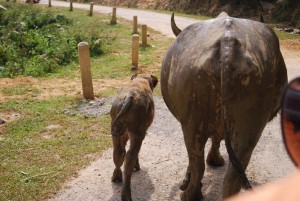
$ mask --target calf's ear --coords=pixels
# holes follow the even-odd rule
[[[152,88],[153,86],[152,90],[153,89],[157,86],[158,82],[158,80],[156,76],[151,75],[152,83]]]

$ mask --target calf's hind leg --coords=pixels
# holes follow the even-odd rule
[[[113,148],[113,159],[115,166],[115,167],[112,178],[111,177],[112,182],[121,182],[123,181],[121,167],[123,165],[124,159],[126,152],[125,147],[128,140],[128,135],[126,132],[124,135],[120,136],[112,136]]]
[[[129,136],[130,142],[130,146],[125,156],[124,173],[124,183],[121,195],[122,201],[132,201],[131,194],[131,179],[133,171],[136,166],[138,159],[138,154],[140,150],[142,143],[143,140],[145,136],[146,132],[142,133],[134,134],[133,133],[129,133],[130,137]]]

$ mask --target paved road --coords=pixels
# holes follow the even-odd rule
[[[175,38],[173,33],[172,32],[170,24],[170,16],[169,14],[165,14],[149,11],[146,12],[143,10],[124,8],[117,8],[117,17],[121,17],[128,20],[133,20],[133,16],[138,16],[138,23],[141,24],[145,24],[150,27],[168,36],[168,37],[172,37]],[[174,17],[176,18],[176,22],[179,27],[183,28],[193,23],[197,22],[197,20],[185,17]],[[94,5],[94,12],[100,12],[98,13],[108,14],[112,13],[112,8],[110,7],[104,6]],[[54,1],[52,0],[51,3],[52,6],[68,7],[70,6],[68,2],[60,1]],[[73,7],[74,9],[79,8],[89,10],[90,6],[86,4],[73,3]],[[48,4],[48,0],[41,0],[40,3],[43,4]]]

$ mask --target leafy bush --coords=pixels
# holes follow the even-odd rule
[[[50,73],[56,72],[60,68],[62,68],[74,61],[77,61],[77,44],[82,41],[85,41],[89,43],[91,47],[91,55],[95,57],[104,53],[103,44],[99,38],[99,33],[95,32],[79,35],[80,32],[74,32],[74,22],[61,14],[56,15],[44,10],[39,9],[33,6],[20,4],[13,4],[8,2],[3,5],[8,10],[0,10],[0,77],[12,77],[17,75],[44,76]]]

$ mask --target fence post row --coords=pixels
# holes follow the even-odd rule
[[[84,98],[87,99],[93,100],[95,99],[94,95],[92,79],[91,73],[90,56],[89,47],[87,42],[80,42],[78,45],[79,63],[80,64],[81,76],[82,85],[83,93]]]

